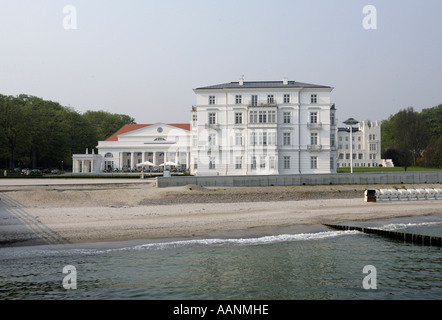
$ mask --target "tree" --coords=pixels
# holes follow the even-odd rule
[[[96,140],[101,141],[105,140],[126,124],[135,124],[135,120],[131,117],[127,115],[121,114],[113,114],[108,112],[102,111],[88,111],[82,115],[88,122],[92,129],[94,128],[96,135]]]
[[[422,116],[411,107],[397,113],[394,118],[393,125],[393,132],[395,144],[395,148],[399,151],[400,155],[399,160],[402,166],[406,167],[416,164],[416,158],[422,156],[424,151],[428,144],[429,138],[430,137],[428,128],[425,121]]]

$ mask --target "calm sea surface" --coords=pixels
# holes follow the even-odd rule
[[[442,248],[408,244],[376,236],[353,231],[334,231],[318,225],[316,232],[298,233],[279,233],[275,230],[274,235],[238,237],[217,237],[157,240],[58,246],[44,246],[0,248],[0,299],[220,299],[271,299],[275,300],[300,299],[442,299]],[[437,236],[442,236],[442,216],[426,217],[348,224],[367,227],[385,228],[391,230]],[[363,282],[366,276],[375,276],[376,289],[364,289]],[[375,273],[363,273],[363,268],[368,265],[375,267]],[[76,289],[65,289],[64,285],[71,286],[76,283]],[[76,269],[70,269],[63,273],[64,266],[72,266]]]

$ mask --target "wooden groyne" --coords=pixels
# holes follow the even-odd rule
[[[339,225],[323,224],[326,226],[334,229],[341,230],[354,230],[369,234],[374,234],[382,236],[389,238],[398,240],[409,243],[416,244],[432,246],[437,246],[442,247],[442,238],[440,237],[423,235],[391,231],[369,228],[356,227],[352,226]]]

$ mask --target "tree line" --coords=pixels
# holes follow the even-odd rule
[[[387,159],[392,159],[396,166],[402,166],[406,168],[410,166],[418,166],[442,168],[442,104],[431,108],[423,109],[420,113],[416,111],[411,107],[401,110],[384,121],[381,126],[381,142],[383,151],[382,158]]]
[[[98,141],[105,140],[125,124],[135,124],[135,120],[130,116],[122,114],[115,114],[103,111],[88,111],[82,114],[70,107],[63,106],[56,102],[44,100],[40,98],[23,94],[16,96],[0,95],[0,168],[8,169],[19,168],[61,168],[63,163],[64,169],[72,167],[72,154],[85,153],[86,147],[90,150],[96,147]]]

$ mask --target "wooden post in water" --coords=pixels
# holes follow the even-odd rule
[[[391,231],[369,228],[364,228],[351,226],[339,225],[323,224],[326,226],[334,229],[341,230],[354,230],[369,234],[375,234],[389,238],[394,239],[402,240],[409,243],[426,245],[431,246],[442,246],[442,238],[440,237],[423,235]]]

